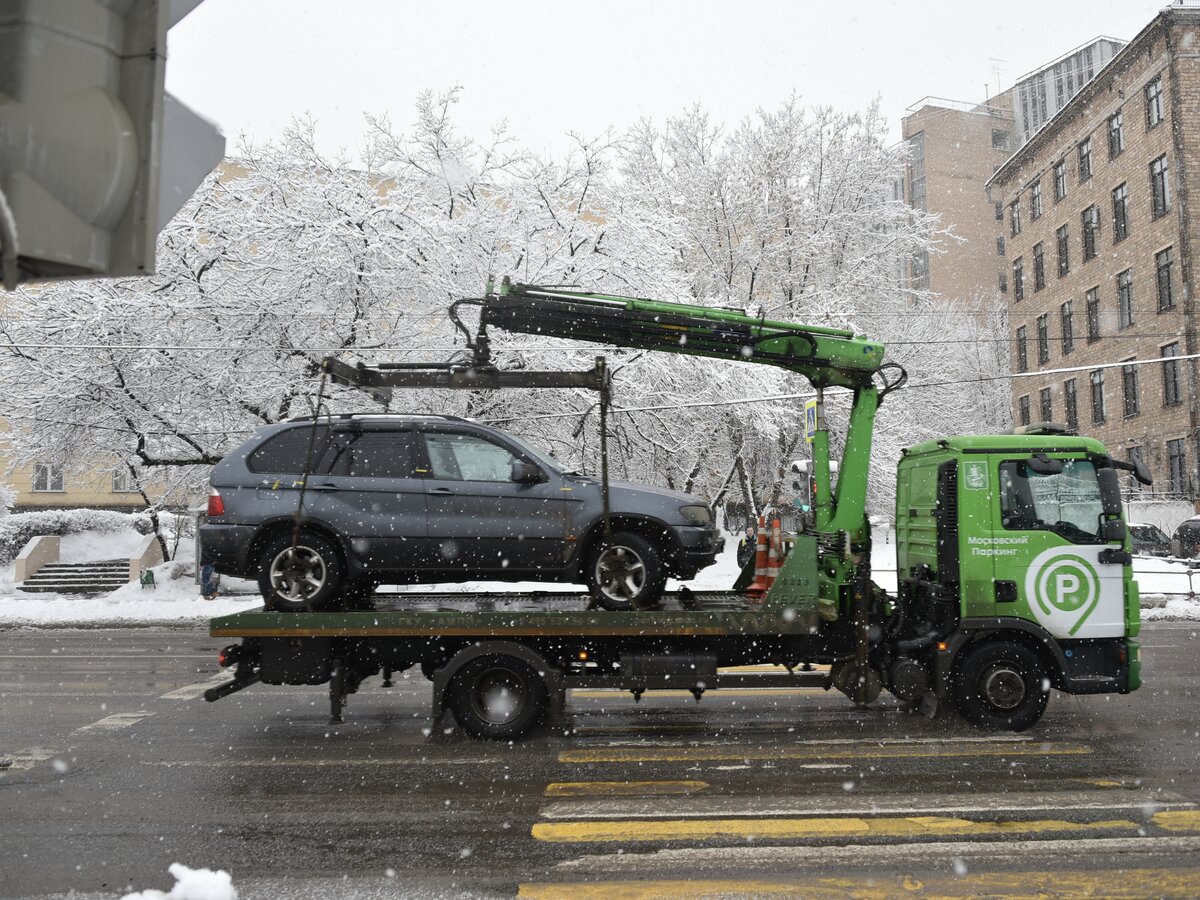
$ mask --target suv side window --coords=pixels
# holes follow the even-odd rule
[[[302,474],[307,460],[313,429],[310,425],[288,429],[272,437],[249,455],[247,465],[250,471],[257,473],[274,473]],[[313,444],[313,459],[319,461],[329,446],[329,426],[318,426]],[[316,463],[313,467],[317,473],[323,473],[321,465]]]
[[[390,429],[379,430],[340,429],[335,431],[328,451],[322,463],[319,473],[355,477],[396,478],[415,478],[412,461],[412,437],[410,432]]]
[[[434,433],[422,434],[429,459],[431,472],[433,478],[472,481],[510,482],[512,475],[512,464],[519,459],[509,450],[480,436],[460,433]]]

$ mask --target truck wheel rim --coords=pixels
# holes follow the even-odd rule
[[[289,547],[280,552],[273,561],[270,572],[270,578],[273,589],[283,599],[293,601],[303,601],[312,597],[324,586],[327,576],[324,558],[316,551],[304,545],[293,548]]]
[[[1022,674],[1009,664],[997,664],[986,670],[980,681],[982,695],[990,705],[1001,710],[1012,710],[1019,706],[1026,694],[1025,680]]]
[[[614,546],[604,551],[597,560],[595,573],[597,585],[602,593],[610,599],[622,601],[631,601],[641,593],[646,584],[646,566],[640,555],[628,547]]]
[[[491,725],[505,725],[517,719],[525,707],[525,687],[523,679],[509,668],[499,667],[485,671],[475,680],[470,693],[470,699],[473,712],[480,719]]]

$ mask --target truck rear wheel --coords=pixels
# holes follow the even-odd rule
[[[513,656],[491,655],[470,660],[455,674],[448,687],[449,705],[459,726],[467,733],[478,739],[513,740],[522,738],[541,722],[547,705],[547,691],[543,679],[529,664]]]
[[[1023,731],[1040,720],[1048,702],[1049,684],[1043,665],[1037,654],[1023,645],[1007,641],[999,641],[985,644],[969,650],[956,675],[953,688],[955,703],[962,716],[974,725],[989,729]]]
[[[586,567],[586,580],[590,591],[600,606],[608,610],[621,611],[652,607],[658,600],[665,586],[666,574],[659,550],[649,539],[632,532],[618,532],[613,534],[611,544],[607,544],[601,539],[590,553]]]

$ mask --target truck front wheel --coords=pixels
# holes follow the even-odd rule
[[[953,686],[955,703],[962,716],[974,725],[988,729],[1022,731],[1029,728],[1040,719],[1048,703],[1049,685],[1042,662],[1034,652],[1021,644],[1005,641],[984,644],[969,650],[956,675]]]
[[[455,674],[448,687],[449,705],[457,722],[464,731],[476,738],[499,740],[516,740],[522,738],[542,720],[547,704],[547,689],[540,675],[528,664],[512,655],[483,656],[469,661]]]

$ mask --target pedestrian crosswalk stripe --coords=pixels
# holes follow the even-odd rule
[[[864,745],[840,748],[830,746],[785,744],[750,746],[713,746],[620,747],[562,750],[558,756],[561,763],[596,763],[702,762],[772,760],[802,760],[825,761],[840,759],[890,759],[968,757],[1065,756],[1086,755],[1093,752],[1091,747],[1070,744],[1006,745],[993,746],[956,744],[892,745]]]
[[[677,780],[673,781],[619,781],[550,783],[544,790],[545,797],[588,797],[597,796],[620,797],[671,796],[691,794],[706,790],[708,786],[707,782],[692,780]]]

